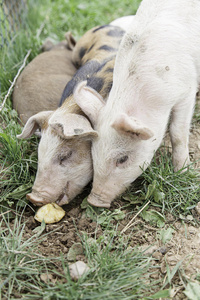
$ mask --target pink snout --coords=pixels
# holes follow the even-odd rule
[[[93,192],[92,191],[90,195],[89,195],[87,200],[89,204],[94,205],[92,206],[99,207],[110,208],[111,202],[109,199],[103,199],[100,195]]]
[[[42,206],[46,204],[50,203],[50,201],[37,196],[37,195],[33,193],[30,193],[26,195],[26,199],[33,203],[34,205],[38,206]]]
[[[65,196],[65,194],[59,197],[59,199],[52,201],[50,199],[44,198],[34,193],[30,193],[26,195],[27,200],[28,200],[34,204],[34,205],[38,206],[42,206],[49,203],[55,202],[59,205],[61,206],[65,204],[68,204],[69,203],[69,199],[68,198],[66,194]]]

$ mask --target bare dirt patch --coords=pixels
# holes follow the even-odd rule
[[[171,272],[176,266],[180,262],[179,270],[170,283],[173,287],[173,299],[177,300],[182,299],[187,299],[183,292],[188,279],[192,280],[196,280],[196,276],[200,273],[200,228],[192,225],[188,220],[184,220],[184,222],[178,221],[172,216],[168,214],[166,228],[173,228],[172,238],[164,244],[159,237],[160,228],[157,228],[145,222],[142,218],[138,217],[134,220],[134,226],[125,231],[122,235],[127,235],[129,242],[129,247],[139,246],[141,250],[146,255],[152,256],[155,260],[153,274],[150,275],[150,280],[160,280],[163,284],[167,282],[167,264]],[[85,210],[80,208],[81,199],[70,204],[66,209],[66,216],[59,223],[46,225],[45,230],[42,234],[48,233],[39,244],[37,250],[40,255],[48,257],[55,257],[62,253],[67,257],[69,263],[76,261],[83,261],[87,264],[87,259],[83,251],[77,252],[74,258],[70,259],[67,255],[74,244],[81,243],[81,236],[85,233],[92,238],[99,238],[103,233],[103,228],[91,219],[85,216]],[[41,224],[33,219],[33,211],[29,208],[24,215],[24,220],[26,224],[25,228],[24,239],[29,239],[34,233],[34,229]],[[118,223],[118,232],[122,232],[125,227],[131,219],[130,213],[127,209],[127,214],[125,218]],[[113,203],[111,209],[112,211],[125,203]],[[57,269],[62,273],[62,266],[57,265]],[[117,221],[113,221],[113,227],[115,227]],[[41,280],[44,280],[44,274],[41,274]],[[197,216],[200,222],[200,216]]]

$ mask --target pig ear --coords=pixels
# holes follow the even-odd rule
[[[19,135],[17,135],[17,138],[21,139],[25,138],[24,139],[31,137],[35,132],[38,128],[40,128],[44,127],[44,126],[47,121],[49,117],[52,113],[52,111],[42,111],[33,116],[29,118],[23,129],[22,133]]]
[[[72,35],[71,32],[67,32],[65,35],[66,41],[67,39],[68,48],[71,50],[73,50],[76,44],[76,40],[75,39]]]
[[[119,131],[130,136],[134,138],[137,137],[142,140],[146,140],[150,139],[154,135],[152,131],[139,120],[133,117],[129,117],[128,115],[124,114],[120,114],[111,125],[116,131]]]
[[[71,114],[63,115],[60,113],[52,116],[49,121],[49,124],[56,134],[58,134],[61,138],[66,139],[80,138],[91,139],[98,136],[97,132],[93,130],[90,123],[87,119],[87,118],[81,115],[75,114]]]
[[[90,87],[85,85],[88,83],[85,81],[83,82],[81,82],[76,88],[74,92],[74,98],[76,102],[80,107],[82,110],[88,117],[93,125],[95,124],[98,117],[99,112],[102,107],[104,107],[105,103],[103,100],[103,99],[100,94]]]

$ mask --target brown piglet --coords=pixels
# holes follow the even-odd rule
[[[24,69],[18,79],[14,88],[12,100],[13,102],[13,108],[17,111],[22,123],[25,124],[29,118],[40,111],[53,110],[57,108],[65,85],[69,82],[77,70],[73,63],[72,58],[73,49],[76,43],[70,32],[65,34],[66,40],[54,45],[50,42],[44,44],[43,49],[48,50],[35,57]]]

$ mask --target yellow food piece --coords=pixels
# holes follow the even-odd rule
[[[34,217],[37,221],[41,222],[44,220],[45,223],[47,224],[56,223],[60,221],[64,216],[65,215],[65,211],[58,205],[55,203],[49,203],[39,208],[36,213]]]

